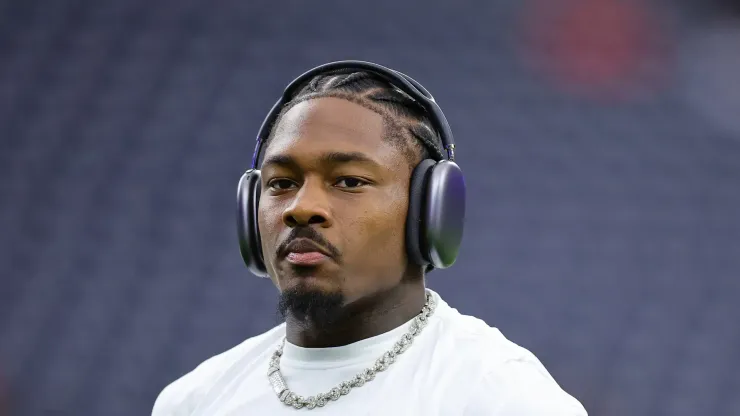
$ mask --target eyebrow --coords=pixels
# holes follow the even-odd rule
[[[319,163],[332,165],[352,163],[361,163],[379,166],[379,165],[375,160],[360,152],[328,152],[321,155],[319,159]],[[298,162],[292,156],[279,154],[268,157],[262,163],[263,168],[270,165],[275,165],[287,167],[298,167]]]

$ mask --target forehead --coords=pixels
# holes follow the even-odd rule
[[[383,116],[358,104],[340,98],[322,97],[298,103],[286,112],[281,119],[264,155],[288,154],[294,157],[308,158],[328,152],[360,152],[382,164],[397,163],[398,151],[385,140],[385,124]]]

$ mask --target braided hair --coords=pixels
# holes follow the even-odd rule
[[[372,73],[361,71],[344,69],[318,75],[305,84],[291,100],[283,106],[265,143],[266,147],[285,113],[295,105],[301,102],[316,98],[328,97],[341,98],[360,105],[382,116],[384,121],[384,139],[402,151],[412,167],[422,160],[428,158],[439,160],[444,159],[443,146],[440,138],[426,114],[426,110],[407,94],[399,90],[387,81]]]

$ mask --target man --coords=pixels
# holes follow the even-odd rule
[[[262,157],[261,171],[249,170],[240,183],[240,235],[243,255],[252,272],[269,276],[280,292],[278,307],[286,322],[210,359],[164,389],[154,405],[153,416],[192,415],[290,415],[308,411],[321,415],[401,415],[582,416],[587,414],[579,402],[562,390],[532,353],[507,340],[498,330],[473,317],[462,315],[425,286],[425,270],[452,264],[461,234],[464,200],[462,177],[452,159],[451,133],[436,105],[413,80],[385,68],[366,63],[348,62],[330,64],[308,72],[291,85],[263,124],[253,165]],[[450,234],[450,241],[434,237]]]

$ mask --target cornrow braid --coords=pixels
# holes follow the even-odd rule
[[[281,119],[288,110],[298,103],[316,98],[331,97],[344,99],[360,105],[381,115],[385,122],[386,131],[384,139],[399,147],[413,166],[421,159],[431,158],[439,161],[445,158],[442,143],[423,107],[407,94],[401,91],[385,80],[374,74],[368,72],[343,69],[316,76],[299,89],[293,99],[284,105],[272,128],[271,132],[265,143],[266,147]]]

